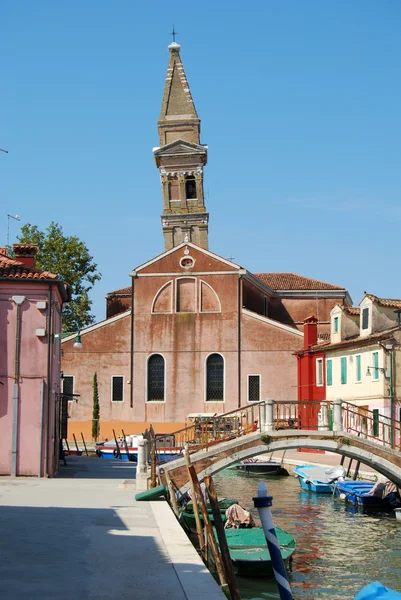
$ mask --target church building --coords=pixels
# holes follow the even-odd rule
[[[352,302],[345,288],[292,273],[253,273],[235,262],[217,255],[210,250],[208,240],[209,214],[205,205],[203,182],[209,149],[200,142],[200,123],[180,56],[180,46],[175,42],[169,45],[169,61],[158,127],[159,145],[153,151],[162,187],[162,209],[161,220],[165,251],[130,271],[131,285],[108,293],[106,319],[81,330],[82,350],[73,349],[74,337],[66,338],[61,345],[64,394],[79,399],[69,402],[69,435],[91,437],[94,372],[97,376],[100,404],[100,436],[110,438],[113,430],[129,434],[141,432],[152,423],[156,432],[168,433],[183,427],[189,413],[223,413],[262,399],[297,400],[297,360],[293,353],[303,348],[303,322],[312,314],[319,315],[318,332],[323,340],[330,332],[330,311],[336,305],[350,306]]]

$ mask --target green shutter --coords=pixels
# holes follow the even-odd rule
[[[378,437],[379,429],[379,410],[377,409],[373,409],[373,435],[374,437]]]
[[[361,363],[361,355],[357,355],[356,358],[356,381],[359,382],[360,382],[362,378]]]
[[[379,378],[379,368],[378,370],[379,364],[379,353],[377,352],[373,352],[373,365],[374,369],[373,378],[374,380],[378,380]]]
[[[328,386],[331,386],[332,384],[332,361],[331,359],[327,359],[326,364],[326,381]]]
[[[338,333],[338,324],[339,320],[338,317],[334,317],[334,333]]]
[[[345,357],[341,357],[341,384],[346,384],[347,382],[347,358]]]

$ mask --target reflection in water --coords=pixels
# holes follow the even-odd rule
[[[302,491],[296,478],[292,477],[265,479],[269,492],[273,497],[272,511],[275,524],[293,534],[297,544],[289,574],[294,600],[352,600],[362,587],[372,581],[378,581],[401,592],[401,528],[392,516],[361,512],[328,495],[319,495]],[[243,475],[228,469],[215,476],[216,489],[219,497],[234,497],[257,518],[252,499],[256,494],[260,477]],[[264,600],[279,597],[274,580],[266,579],[251,579],[238,577],[242,600]]]

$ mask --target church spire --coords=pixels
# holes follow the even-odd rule
[[[200,123],[192,97],[187,79],[180,55],[180,45],[174,41],[168,47],[170,56],[165,83],[162,103],[158,126],[160,145],[164,145],[178,139],[184,139],[191,142],[200,144]]]
[[[158,127],[160,147],[154,149],[155,161],[160,173],[163,199],[163,212],[161,218],[166,251],[186,241],[192,242],[206,249],[208,248],[208,214],[204,203],[203,182],[203,170],[207,160],[207,146],[200,145],[200,120],[197,114],[180,56],[180,45],[174,41],[168,47],[170,55]]]

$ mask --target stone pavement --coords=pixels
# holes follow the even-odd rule
[[[226,598],[204,565],[165,501],[151,502],[135,502],[135,464],[94,458],[70,456],[67,460],[67,466],[61,466],[60,476],[54,479],[0,478],[0,598],[7,600],[163,600],[199,600],[204,597],[213,600],[222,600]]]

